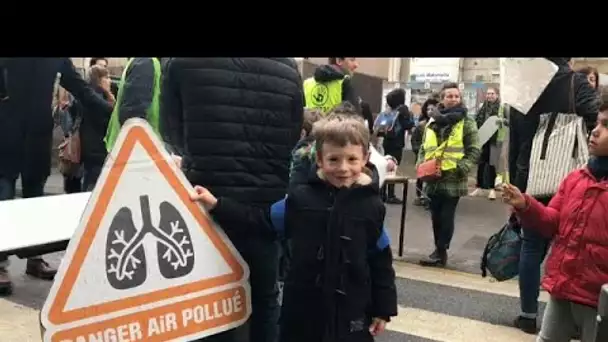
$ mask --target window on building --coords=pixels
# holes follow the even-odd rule
[[[475,81],[478,82],[483,82],[484,80],[484,76],[482,75],[476,75],[475,77]]]

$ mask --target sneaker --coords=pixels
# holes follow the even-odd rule
[[[0,268],[0,296],[7,296],[11,294],[13,289],[11,280],[8,272],[6,268]]]
[[[387,198],[386,203],[391,204],[401,204],[404,202],[398,198],[394,196],[390,196],[392,197]]]
[[[514,326],[519,329],[528,334],[537,334],[538,330],[537,329],[537,322],[536,318],[528,318],[520,316],[519,316],[515,319],[514,324]]]
[[[427,257],[420,260],[419,263],[421,266],[434,267],[445,267],[447,263],[447,251],[439,251],[437,248],[434,252]]]
[[[490,200],[495,200],[496,198],[496,191],[493,189],[489,191],[488,198]]]
[[[418,197],[414,199],[413,204],[413,205],[418,206],[423,206],[424,204],[422,198]]]
[[[47,262],[40,258],[33,258],[27,260],[26,271],[25,273],[31,276],[44,280],[53,280],[57,270],[51,267]]]
[[[483,196],[484,192],[484,190],[479,188],[476,188],[474,191],[469,194],[469,196],[474,197],[478,197]]]

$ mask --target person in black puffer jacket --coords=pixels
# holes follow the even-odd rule
[[[277,335],[277,323],[279,311],[277,298],[278,256],[279,245],[269,217],[269,207],[285,196],[288,183],[291,151],[300,137],[303,117],[303,84],[295,61],[290,58],[170,58],[164,62],[160,115],[161,133],[165,139],[182,157],[182,169],[190,182],[204,186],[219,198],[217,204],[211,212],[250,267],[250,280],[252,288],[252,313],[250,324],[249,340],[253,342],[275,342]],[[248,341],[247,337],[239,336],[244,328],[237,329],[203,339],[206,341]]]

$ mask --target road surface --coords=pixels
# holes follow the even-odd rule
[[[468,342],[473,341],[496,342],[534,342],[534,336],[525,334],[509,326],[518,312],[518,285],[512,281],[501,283],[493,282],[468,273],[450,270],[430,269],[399,261],[394,264],[397,275],[398,296],[400,313],[388,326],[388,331],[376,340],[380,342],[433,342]],[[39,312],[51,283],[36,280],[24,275],[25,261],[15,259],[10,268],[15,280],[15,291],[12,297],[0,299],[0,332],[1,340],[11,342],[40,341],[38,318]],[[56,265],[59,261],[60,252],[49,257],[50,262]],[[547,293],[542,293],[541,300],[547,301]]]

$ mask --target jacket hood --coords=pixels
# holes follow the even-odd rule
[[[319,67],[315,70],[314,77],[315,81],[324,83],[336,80],[344,79],[345,75],[338,67],[330,65],[324,65]]]

